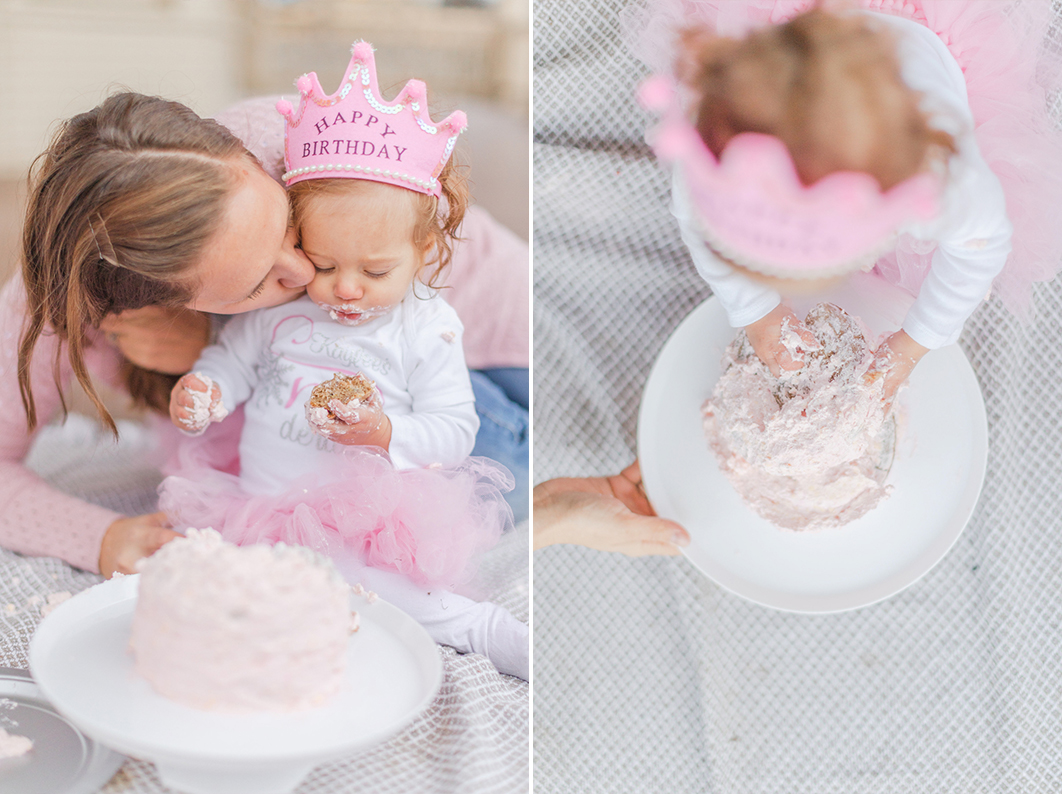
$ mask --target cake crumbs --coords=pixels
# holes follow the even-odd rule
[[[41,617],[47,617],[56,608],[62,603],[68,600],[73,596],[69,591],[61,591],[48,595],[46,604],[41,609]]]

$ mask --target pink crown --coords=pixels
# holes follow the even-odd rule
[[[728,143],[718,161],[683,112],[673,78],[658,75],[644,82],[638,96],[644,107],[661,114],[660,121],[647,137],[657,156],[679,168],[706,241],[716,252],[732,262],[767,275],[791,278],[826,278],[870,267],[892,242],[895,233],[907,222],[935,217],[941,188],[939,177],[929,173],[917,174],[883,193],[874,177],[862,172],[834,172],[808,187],[802,184],[785,144],[776,137],[755,133],[740,133]]]
[[[277,102],[277,110],[286,118],[285,141],[285,172],[282,177],[287,185],[313,178],[351,178],[378,181],[439,197],[441,193],[438,176],[451,154],[457,138],[467,125],[465,113],[456,110],[438,124],[433,123],[427,111],[427,93],[425,83],[410,79],[392,102],[383,101],[379,92],[373,49],[369,43],[360,41],[353,45],[351,58],[343,83],[333,95],[326,96],[315,73],[304,74],[295,82],[301,96],[298,113],[286,99]]]

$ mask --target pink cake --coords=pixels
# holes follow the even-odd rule
[[[872,510],[892,489],[883,483],[891,465],[895,436],[895,420],[885,416],[880,379],[868,385],[864,377],[873,359],[873,349],[859,323],[836,306],[821,303],[807,315],[806,324],[822,347],[807,354],[803,368],[775,378],[754,352],[744,332],[740,332],[724,353],[723,374],[703,409],[705,432],[724,472],[743,499],[758,514],[781,527],[800,530],[840,526]],[[799,337],[784,329],[783,341],[793,354]]]
[[[349,606],[350,589],[327,561],[307,549],[282,545],[238,547],[224,541],[216,531],[190,529],[186,537],[172,541],[138,565],[140,584],[130,641],[136,669],[162,696],[195,708],[234,712],[257,710],[294,710],[319,706],[339,692],[344,677],[347,646],[357,621]]]

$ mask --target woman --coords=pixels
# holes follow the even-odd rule
[[[175,377],[186,371],[210,336],[211,319],[201,313],[232,314],[277,305],[298,297],[314,272],[288,225],[287,195],[237,137],[217,122],[202,119],[181,104],[135,94],[118,94],[66,123],[34,167],[23,239],[23,279],[13,279],[0,294],[0,405],[0,461],[0,545],[23,554],[57,556],[78,567],[105,575],[132,572],[134,563],[174,537],[162,514],[122,516],[53,490],[22,465],[35,430],[65,406],[60,392],[72,377],[79,381],[112,431],[116,427],[91,386],[90,374],[122,385],[137,403],[163,412]],[[455,272],[471,275],[514,267],[512,240],[484,214],[473,216],[462,232],[476,244],[455,252]],[[517,294],[526,287],[526,273],[512,284]],[[479,322],[481,315],[464,315],[465,323]],[[268,137],[247,129],[259,143]]]

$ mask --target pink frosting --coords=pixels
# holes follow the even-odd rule
[[[33,742],[26,737],[8,732],[4,729],[0,727],[0,759],[17,757],[27,753],[33,748]]]
[[[303,548],[282,545],[238,547],[223,541],[217,531],[190,529],[186,538],[174,540],[138,565],[141,577],[130,642],[136,669],[163,696],[195,708],[234,712],[258,710],[293,710],[320,706],[340,690],[345,670],[347,645],[355,624],[349,604],[350,589],[324,559]]]
[[[797,530],[840,526],[866,513],[886,497],[892,487],[882,485],[891,463],[896,423],[885,416],[881,380],[866,384],[865,375],[874,355],[858,323],[834,305],[820,304],[808,315],[807,324],[822,346],[805,354],[804,367],[775,378],[757,356],[742,331],[728,347],[723,360],[724,373],[703,409],[705,432],[725,474],[750,507],[765,518],[782,527]],[[798,336],[783,328],[783,342],[795,356]]]

